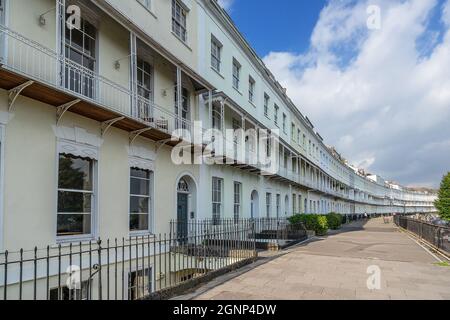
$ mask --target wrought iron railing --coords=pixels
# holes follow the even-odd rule
[[[256,218],[254,219],[213,219],[198,221],[183,221],[177,220],[171,221],[171,228],[172,232],[178,231],[176,232],[183,234],[187,234],[194,233],[198,230],[209,230],[213,231],[217,228],[223,228],[227,229],[235,227],[242,229],[252,230],[252,234],[249,234],[247,239],[251,239],[259,243],[268,243],[281,244],[307,239],[307,231],[303,224],[291,224],[287,218]]]
[[[426,242],[430,244],[436,248],[450,254],[450,227],[439,226],[422,221],[398,215],[394,217],[394,223],[398,226],[413,233]]]
[[[300,223],[294,224],[290,223],[287,218],[261,218],[253,220],[255,232],[256,242],[263,242],[273,243],[281,245],[291,242],[294,242],[304,240],[307,238],[307,231],[304,225]]]
[[[191,121],[183,118],[150,100],[140,96],[129,89],[106,78],[93,71],[66,58],[59,57],[56,52],[35,41],[29,39],[3,25],[0,25],[0,38],[3,42],[4,50],[0,51],[1,64],[7,69],[75,96],[86,101],[96,104],[120,114],[145,123],[154,128],[170,134],[177,129],[182,129],[192,132],[195,124]]]
[[[164,234],[103,241],[99,240],[85,243],[62,244],[41,249],[0,252],[0,300],[132,300],[149,298],[164,291],[171,290],[207,275],[228,268],[237,267],[256,258],[254,232],[251,225],[229,225],[218,225],[213,228],[198,228],[187,233],[177,230]]]

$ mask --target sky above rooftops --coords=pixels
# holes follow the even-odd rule
[[[303,114],[309,117],[328,145],[333,145],[351,163],[390,180],[394,180],[408,186],[437,187],[444,173],[450,171],[450,0],[277,0],[220,0],[246,38],[283,86],[287,88],[288,94]],[[374,4],[380,11],[380,24],[369,30],[367,21],[374,23]]]

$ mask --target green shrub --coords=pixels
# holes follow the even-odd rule
[[[318,216],[317,219],[316,234],[320,236],[321,235],[326,235],[329,229],[328,224],[327,218],[324,216]]]
[[[328,224],[328,227],[333,230],[337,230],[341,228],[343,222],[343,218],[342,215],[332,212],[326,216]]]
[[[450,171],[443,179],[441,183],[440,188],[438,195],[438,199],[435,201],[435,205],[436,209],[438,209],[440,216],[443,220],[450,221]]]
[[[307,215],[300,214],[296,214],[288,218],[288,220],[292,225],[296,224],[300,224],[301,223],[305,224],[305,228],[306,227],[305,220],[305,216]]]
[[[317,235],[326,235],[328,230],[328,222],[326,217],[324,216],[313,214],[299,214],[293,216],[289,218],[289,222],[292,224],[297,224],[302,223],[308,231],[309,230],[315,231]]]

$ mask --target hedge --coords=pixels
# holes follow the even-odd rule
[[[342,215],[333,212],[326,215],[326,216],[328,224],[328,227],[333,230],[337,230],[341,228],[343,222],[343,218]]]
[[[298,214],[289,218],[289,223],[294,224],[302,223],[308,231],[309,230],[315,231],[316,235],[323,236],[321,235],[326,235],[329,228],[328,226],[328,222],[326,216],[313,214]]]
[[[316,235],[322,236],[327,234],[329,229],[336,230],[341,229],[343,222],[343,216],[339,214],[333,212],[326,215],[310,214],[298,214],[293,216],[288,219],[291,224],[303,224],[307,230],[315,231]]]

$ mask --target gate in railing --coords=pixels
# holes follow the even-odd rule
[[[24,250],[0,253],[0,300],[119,300],[129,300],[142,299],[154,294],[168,289],[172,289],[213,272],[240,265],[256,258],[254,232],[251,226],[234,226],[228,225],[211,228],[199,228],[187,235],[178,236],[175,231],[165,235],[139,237],[82,243],[62,244],[41,249],[36,248],[29,251]]]

